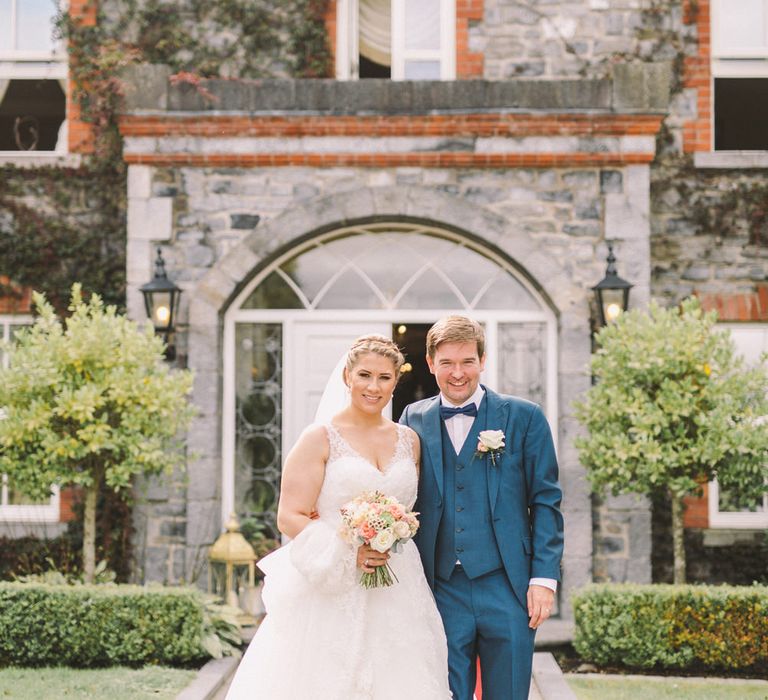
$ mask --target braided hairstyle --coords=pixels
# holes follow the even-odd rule
[[[400,349],[394,341],[387,337],[377,334],[367,334],[356,339],[348,350],[345,365],[346,372],[350,374],[354,367],[359,361],[362,355],[373,353],[388,359],[393,363],[395,370],[395,375],[399,378],[401,368],[405,361],[405,359]]]

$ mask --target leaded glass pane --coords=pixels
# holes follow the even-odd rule
[[[498,357],[499,369],[498,384],[500,392],[514,395],[534,402],[542,406],[546,405],[546,323],[532,322],[530,323],[499,323],[498,328]]]
[[[350,268],[339,276],[322,296],[313,301],[317,309],[360,309],[364,308],[373,309],[382,307],[381,300],[369,285],[354,268]]]
[[[344,263],[338,254],[334,254],[334,242],[326,245],[320,245],[302,253],[281,267],[302,291],[309,301],[313,302],[319,292]]]
[[[449,309],[462,308],[466,306],[443,277],[439,276],[434,270],[426,269],[413,283],[406,291],[398,302],[398,308],[429,309]]]
[[[271,536],[277,537],[276,515],[281,469],[282,391],[282,324],[238,323],[235,327],[236,357],[235,378],[236,424],[235,504],[237,513],[242,517],[254,517],[264,522]]]
[[[268,309],[273,308],[296,309],[306,308],[305,306],[281,274],[275,270],[267,278],[258,285],[242,306],[245,309]]]
[[[470,305],[486,287],[489,280],[494,278],[500,271],[498,265],[492,261],[483,257],[461,245],[455,244],[449,252],[437,261],[441,269],[461,291]],[[507,275],[506,271],[501,271],[502,274]]]
[[[535,311],[540,309],[538,304],[520,282],[506,272],[497,271],[495,280],[476,303],[473,308],[482,309],[512,309],[520,311]]]

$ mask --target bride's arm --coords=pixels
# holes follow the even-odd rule
[[[420,470],[420,466],[421,448],[420,439],[418,435],[414,430],[409,428],[408,436],[411,444],[412,453],[416,468],[418,474]]]
[[[281,487],[277,517],[277,524],[280,532],[294,539],[311,521],[313,511],[323,482],[326,462],[328,458],[329,447],[325,429],[319,425],[313,425],[306,429],[289,453],[284,463],[281,481]]]

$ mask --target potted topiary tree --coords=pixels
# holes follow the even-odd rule
[[[87,303],[83,300],[79,284],[72,287],[70,316],[62,323],[41,294],[34,294],[34,303],[39,315],[32,327],[20,331],[9,348],[10,367],[0,370],[0,403],[6,416],[0,423],[0,473],[6,473],[16,488],[34,497],[47,497],[53,485],[78,485],[84,489],[83,571],[86,582],[93,582],[95,566],[95,524],[97,495],[102,484],[117,491],[129,488],[135,474],[158,474],[182,463],[183,454],[176,442],[181,430],[187,427],[195,411],[188,399],[193,384],[191,371],[170,369],[163,359],[164,345],[149,326],[143,330],[93,294]]]
[[[604,328],[596,336],[598,348],[591,361],[591,371],[595,381],[583,401],[576,403],[576,417],[588,428],[588,436],[576,438],[576,444],[594,490],[610,489],[614,493],[666,494],[671,498],[672,508],[675,583],[684,583],[687,575],[683,542],[683,497],[700,492],[702,484],[716,478],[722,488],[748,502],[762,497],[768,481],[768,439],[768,366],[765,362],[750,368],[745,366],[727,332],[715,329],[716,313],[704,313],[697,299],[691,297],[678,308],[665,309],[653,302],[647,312],[635,309]]]

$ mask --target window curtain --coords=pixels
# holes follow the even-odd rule
[[[362,56],[380,65],[391,66],[392,61],[391,50],[391,0],[359,0],[359,51]]]
[[[0,104],[2,104],[5,94],[9,85],[10,81],[9,79],[0,79]]]

